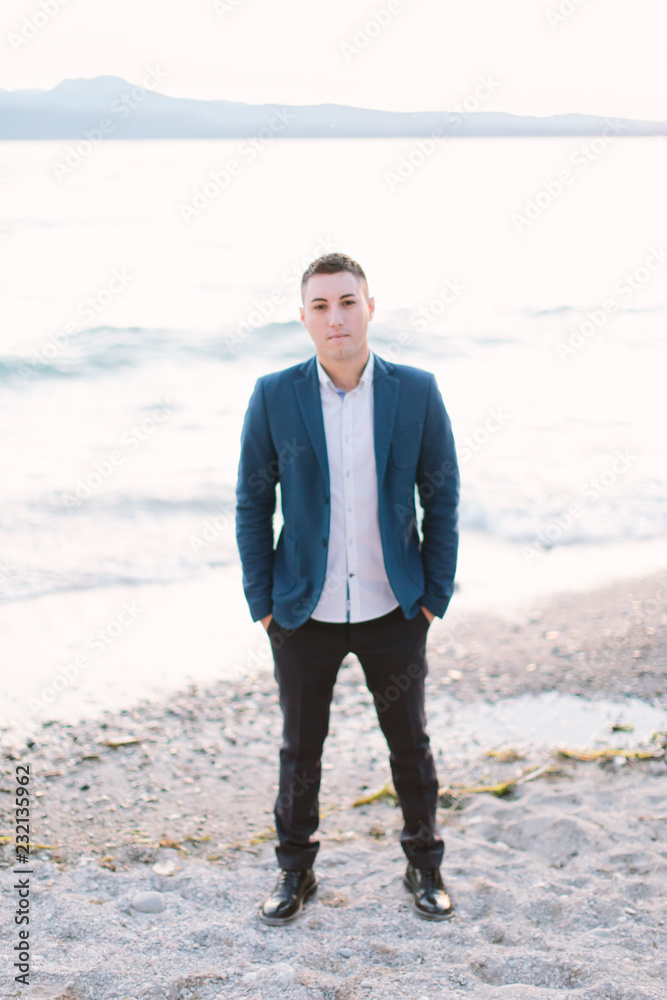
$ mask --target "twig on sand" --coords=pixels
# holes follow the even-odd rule
[[[275,827],[270,827],[261,833],[257,834],[249,839],[248,844],[253,845],[268,841],[274,839],[276,836],[276,832]]]
[[[380,790],[367,796],[354,800],[352,804],[355,807],[366,805],[384,798],[392,798],[396,804],[398,801],[398,797],[393,787],[389,781]]]
[[[443,805],[450,805],[452,798],[467,794],[492,794],[498,797],[502,797],[506,795],[517,786],[533,780],[543,775],[558,770],[551,764],[547,763],[529,772],[514,779],[492,785],[469,786],[455,786],[440,791],[439,796]]]
[[[511,763],[525,759],[524,755],[513,748],[509,748],[502,750],[497,750],[491,749],[486,751],[486,756],[493,758],[502,763]]]
[[[579,751],[563,749],[558,749],[555,754],[562,759],[569,759],[583,761],[591,761],[621,757],[628,759],[646,760],[661,759],[664,757],[664,751],[657,752],[649,750],[628,750],[620,748],[605,748],[601,749],[588,751]]]

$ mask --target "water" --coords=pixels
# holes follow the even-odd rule
[[[633,698],[628,698],[621,704],[605,700],[592,701],[555,691],[536,695],[524,695],[491,703],[462,704],[454,699],[439,699],[442,707],[432,726],[447,734],[447,742],[451,747],[458,748],[476,743],[486,749],[513,748],[519,750],[550,750],[557,748],[585,750],[611,748],[633,749],[651,744],[653,734],[664,731],[667,721],[667,711]],[[625,731],[617,731],[619,726],[627,727]]]
[[[60,183],[52,170],[67,144],[46,142],[0,143],[3,301],[0,348],[0,435],[5,473],[0,486],[3,597],[9,601],[62,590],[191,578],[211,567],[237,565],[232,510],[241,421],[256,376],[312,356],[312,342],[298,320],[298,280],[305,265],[325,249],[345,249],[364,264],[377,305],[369,341],[379,355],[434,371],[453,422],[462,468],[461,526],[490,537],[538,548],[658,537],[667,533],[664,404],[667,257],[656,267],[667,221],[664,187],[667,145],[662,139],[617,140],[520,234],[511,220],[582,144],[577,140],[451,140],[393,191],[385,177],[414,146],[409,140],[274,141],[187,225],[181,215],[210,174],[233,158],[236,141],[106,142]],[[594,332],[563,360],[557,350],[588,318]],[[635,273],[638,290],[630,293],[623,275]],[[616,311],[604,315],[601,303],[612,298]]]
[[[234,532],[234,490],[242,419],[257,376],[312,357],[313,345],[298,319],[300,275],[314,256],[343,249],[364,265],[377,309],[368,334],[378,356],[434,371],[452,420],[462,473],[458,606],[521,596],[528,606],[555,585],[572,589],[667,565],[667,471],[664,460],[666,288],[665,252],[667,143],[660,139],[617,140],[568,186],[528,224],[514,221],[582,146],[579,140],[449,140],[400,184],[391,179],[400,160],[415,150],[410,140],[275,140],[221,192],[206,185],[239,151],[237,141],[105,142],[60,182],[52,169],[68,145],[55,142],[0,142],[0,596],[1,698],[6,719],[74,718],[221,676],[242,676],[246,667],[270,666],[270,650],[260,625],[252,625],[244,598]],[[142,610],[98,654],[90,637],[109,630],[133,599]],[[68,678],[64,671],[83,655],[89,666]]]

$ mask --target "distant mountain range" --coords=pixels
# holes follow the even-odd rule
[[[39,139],[72,140],[99,136],[114,139],[158,139],[306,137],[427,137],[602,136],[667,136],[667,122],[611,118],[576,113],[539,118],[496,112],[459,112],[453,111],[391,112],[331,104],[304,106],[256,105],[218,100],[175,99],[134,85],[118,77],[102,76],[91,79],[65,80],[51,90],[0,91],[0,139]]]

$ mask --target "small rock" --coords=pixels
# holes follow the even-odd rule
[[[272,971],[274,980],[281,989],[291,988],[294,984],[295,980],[295,971],[293,967],[286,963],[279,963],[273,967]]]
[[[141,912],[150,913],[155,913],[162,912],[165,908],[164,899],[162,893],[155,891],[143,891],[134,896],[131,904],[133,908]]]
[[[171,860],[166,860],[157,863],[152,866],[152,869],[156,874],[164,876],[172,876],[181,869]]]
[[[347,948],[340,948],[339,950],[339,954],[341,957],[348,958],[352,956],[352,952],[351,949]]]
[[[102,745],[115,749],[121,748],[125,746],[135,745],[142,743],[141,738],[132,735],[120,734],[113,736],[107,736],[105,739],[97,741]]]

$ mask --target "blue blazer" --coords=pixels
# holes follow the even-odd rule
[[[280,626],[293,630],[309,619],[320,598],[325,582],[330,521],[330,482],[324,423],[316,357],[257,379],[243,423],[236,495],[236,535],[243,572],[243,585],[253,622],[272,614]],[[379,521],[385,567],[389,583],[407,619],[416,616],[421,603],[438,617],[443,617],[453,593],[458,547],[459,472],[451,426],[434,375],[416,367],[391,363],[375,355],[373,384],[374,398],[374,443],[377,474]],[[284,524],[274,550],[273,519],[279,482]],[[416,522],[415,485],[424,511],[421,540]]]

